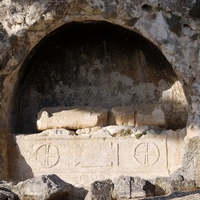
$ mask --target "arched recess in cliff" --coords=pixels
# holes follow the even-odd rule
[[[134,32],[113,24],[101,21],[97,22],[93,21],[88,21],[84,22],[74,22],[63,25],[52,32],[41,40],[30,53],[24,62],[19,72],[18,80],[13,97],[14,102],[11,117],[12,127],[12,132],[19,133],[27,133],[36,132],[36,124],[37,114],[40,109],[44,107],[57,106],[84,106],[89,105],[110,108],[118,106],[128,106],[158,104],[162,106],[165,112],[167,120],[167,128],[177,129],[182,128],[186,125],[187,117],[187,105],[183,90],[170,64],[158,48],[142,36]]]

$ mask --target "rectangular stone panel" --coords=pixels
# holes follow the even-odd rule
[[[119,143],[119,165],[123,170],[124,171],[131,171],[137,174],[150,174],[159,173],[163,175],[168,175],[167,162],[167,156],[166,149],[167,151],[166,140],[166,136],[157,136],[157,137],[150,138],[152,137],[147,137],[138,139],[128,140],[121,140]]]
[[[75,166],[88,167],[112,167],[115,163],[117,155],[116,148],[116,144],[113,144],[113,142],[108,140],[108,141],[100,139],[101,140],[82,140],[74,143],[74,164]]]
[[[180,160],[180,155],[177,150],[180,149],[180,140],[177,145],[174,153],[170,148],[171,143],[175,145],[174,140],[167,139],[167,133],[162,135],[151,134],[143,136],[137,140],[136,137],[99,137],[99,138],[75,136],[71,136],[63,134],[47,135],[38,134],[28,135],[22,135],[14,136],[16,140],[16,154],[11,167],[11,171],[16,173],[15,180],[23,180],[30,177],[45,174],[57,174],[60,178],[73,184],[88,184],[96,180],[100,180],[108,178],[116,178],[121,175],[128,176],[140,176],[144,178],[151,178],[159,176],[167,176],[176,169],[176,160]],[[173,156],[173,160],[168,158]],[[170,165],[168,165],[169,160],[170,160]]]

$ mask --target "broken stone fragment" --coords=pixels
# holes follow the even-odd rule
[[[174,193],[172,192],[183,191],[193,191],[195,188],[196,187],[195,182],[194,180],[185,179],[185,177],[179,174],[175,174],[175,176],[173,175],[170,177],[158,177],[153,181],[155,186],[155,195],[158,196],[169,194]]]
[[[113,197],[116,199],[130,199],[131,197],[131,177],[127,176],[120,176],[118,179],[114,180],[114,186]]]
[[[3,198],[4,196],[8,197],[5,199],[18,200],[50,200],[59,199],[72,200],[73,193],[73,189],[74,187],[70,184],[65,182],[56,175],[54,174],[50,174],[52,175],[43,175],[25,180],[26,181],[19,182],[18,184],[14,185],[11,183],[0,183],[1,190],[0,191],[0,198],[2,193]]]
[[[56,175],[43,175],[41,176],[26,180],[26,181],[18,183],[16,186],[20,199],[24,199],[28,197],[29,199],[38,200],[57,199],[61,199],[65,197],[65,199],[70,199],[72,191],[72,185],[66,183]]]
[[[98,126],[106,126],[107,124],[107,120],[108,110],[106,109],[94,107],[88,107],[90,106],[86,107],[49,107],[41,109],[39,113],[38,112],[37,125],[37,129],[41,131],[42,130],[50,129],[55,128],[63,128],[75,130],[78,129],[91,127]]]
[[[93,136],[98,132],[100,136],[101,133],[103,136],[103,133],[109,133],[107,134],[113,137],[130,136],[132,135],[130,134],[133,134],[137,132],[137,129],[135,127],[129,126],[121,126],[115,125],[112,125],[104,127],[102,129],[98,131],[94,133],[93,132]]]
[[[98,126],[89,128],[78,129],[76,132],[78,135],[85,134],[90,134],[100,130],[102,127],[101,126]]]
[[[142,106],[126,107],[115,107],[110,110],[108,117],[108,125],[117,125],[122,126],[120,125],[127,126],[135,126],[137,127],[145,125],[152,126],[156,126],[165,127],[166,125],[165,115],[160,106],[156,105],[140,105]]]
[[[113,198],[116,199],[127,199],[138,198],[142,198],[154,196],[155,190],[155,186],[151,183],[150,182],[139,177],[120,176],[119,178],[114,181],[114,185]]]
[[[135,124],[135,109],[132,107],[114,107],[114,109],[113,107],[109,113],[108,121],[108,125],[117,125],[134,126]]]
[[[40,137],[40,135],[47,136],[55,136],[62,135],[72,137],[72,138],[77,135],[74,131],[70,130],[68,130],[61,128],[57,128],[55,129],[51,129],[45,130],[38,134]]]
[[[87,195],[85,199],[86,200],[110,200],[114,199],[112,197],[112,193],[114,186],[113,182],[109,179],[105,180],[99,181],[96,181],[91,184],[91,188],[89,193]]]
[[[145,125],[150,126],[156,126],[165,127],[166,125],[165,115],[160,106],[147,106],[147,107],[136,109],[137,110],[136,117],[135,116],[136,121],[135,126],[137,127]]]

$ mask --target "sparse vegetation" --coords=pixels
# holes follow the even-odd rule
[[[129,129],[121,129],[121,130],[113,134],[114,137],[124,137],[132,134],[132,131]]]
[[[146,135],[148,133],[145,131],[141,132],[143,133],[139,133],[135,134],[136,139],[139,139],[143,136],[141,135]]]

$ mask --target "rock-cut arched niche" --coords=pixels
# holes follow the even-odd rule
[[[166,122],[166,128],[176,129],[185,127],[187,116],[187,104],[182,87],[170,64],[158,48],[142,36],[134,32],[113,24],[106,22],[88,22],[80,23],[74,22],[62,26],[51,33],[39,42],[26,59],[20,70],[18,83],[15,89],[16,93],[13,98],[17,106],[13,108],[12,124],[13,132],[18,133],[26,133],[37,132],[36,127],[37,114],[41,108],[54,106],[98,106],[110,109],[113,107],[159,104],[165,112]]]

